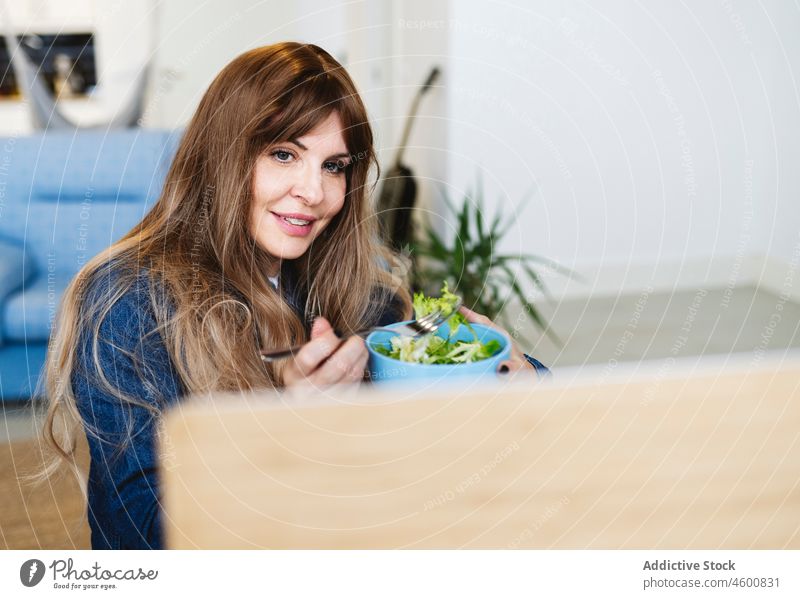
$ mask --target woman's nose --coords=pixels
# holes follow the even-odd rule
[[[324,194],[323,190],[321,169],[316,169],[304,166],[300,171],[293,185],[292,194],[299,199],[310,205],[316,204],[322,201]]]

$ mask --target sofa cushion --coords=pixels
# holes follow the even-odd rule
[[[0,239],[0,307],[4,306],[10,295],[23,287],[24,283],[29,280],[33,272],[32,263],[22,244],[7,240]],[[2,345],[6,336],[4,329],[0,326],[0,345]]]
[[[12,292],[22,287],[23,284],[33,273],[31,261],[22,244],[18,242],[10,240],[0,239],[0,303],[8,295]]]
[[[2,305],[2,329],[4,333],[4,339],[6,343],[32,343],[47,342],[63,292],[70,280],[59,280],[45,273],[36,278],[22,289],[8,296]]]
[[[113,130],[49,131],[28,136],[0,139],[0,238],[16,242],[15,247],[24,247],[24,280],[19,280],[19,270],[10,267],[6,277],[9,295],[0,304],[0,342],[46,342],[58,308],[64,288],[86,262],[120,238],[142,219],[158,196],[182,132],[141,129]],[[17,254],[9,260],[2,258],[2,264],[18,262]]]
[[[143,218],[159,194],[179,132],[139,129],[115,131],[50,131],[16,139],[0,140],[0,184],[4,185],[4,204],[0,221],[0,237],[13,237],[24,241],[39,272],[52,272],[60,280],[72,278],[87,261],[120,238]]]

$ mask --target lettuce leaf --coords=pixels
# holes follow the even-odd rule
[[[415,319],[421,318],[440,309],[444,316],[450,316],[448,320],[448,324],[450,328],[450,338],[454,337],[460,326],[464,325],[476,336],[474,330],[466,318],[459,312],[454,309],[460,298],[449,290],[448,282],[444,280],[440,298],[428,297],[420,292],[414,294],[413,303],[415,314]]]
[[[373,350],[385,356],[410,363],[431,364],[447,364],[468,363],[489,358],[501,350],[501,345],[496,339],[485,343],[480,342],[472,326],[462,314],[454,310],[459,298],[449,290],[446,280],[442,286],[440,298],[428,297],[421,293],[414,293],[413,304],[416,319],[441,309],[443,315],[449,316],[448,323],[451,331],[447,339],[435,334],[415,339],[408,337],[395,336],[390,339],[391,348],[381,344],[373,344]],[[462,324],[472,332],[474,341],[451,341]]]

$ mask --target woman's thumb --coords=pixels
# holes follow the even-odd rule
[[[509,373],[510,371],[515,370],[515,366],[512,360],[505,360],[499,363],[496,370],[497,374],[505,375]]]
[[[331,325],[324,317],[318,316],[320,317],[316,317],[313,323],[311,331],[311,338],[313,339],[321,336],[333,329]]]

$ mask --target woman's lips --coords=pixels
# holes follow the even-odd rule
[[[305,237],[311,233],[313,226],[313,221],[306,225],[297,225],[290,223],[283,217],[273,212],[270,212],[277,221],[282,230],[288,235],[296,237]]]

